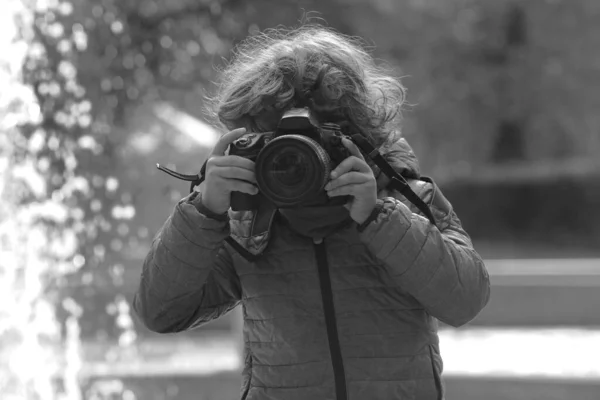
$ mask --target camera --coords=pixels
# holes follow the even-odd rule
[[[309,108],[295,108],[285,112],[279,121],[275,132],[247,133],[230,144],[229,154],[243,157],[255,161],[255,172],[259,193],[255,195],[238,192],[231,192],[231,207],[233,211],[256,210],[260,202],[268,201],[278,208],[288,208],[306,206],[344,204],[349,196],[329,198],[325,192],[324,187],[329,180],[331,171],[350,154],[342,142],[343,134],[339,125],[332,123],[319,124]]]

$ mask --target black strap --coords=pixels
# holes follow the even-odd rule
[[[190,181],[190,193],[194,192],[194,187],[201,184],[205,178],[206,167],[207,161],[205,161],[202,166],[199,175],[192,175],[182,174],[172,170],[166,167],[162,166],[158,163],[156,165],[158,169],[178,179],[186,181]]]
[[[233,237],[229,236],[225,239],[225,242],[229,244],[237,253],[249,262],[254,262],[259,258],[258,256],[253,254],[236,241]]]
[[[156,165],[158,169],[178,179],[186,181],[190,181],[190,193],[194,192],[194,187],[200,184],[204,181],[205,177],[206,165],[206,160],[202,165],[199,175],[194,175],[182,174],[172,170],[157,163]],[[229,235],[225,240],[235,251],[248,261],[251,262],[255,261],[258,257],[247,250],[242,246],[234,239]]]
[[[429,219],[432,224],[436,225],[434,217],[430,209],[424,201],[412,190],[404,177],[396,171],[393,168],[373,145],[363,136],[359,134],[351,135],[353,141],[380,169],[383,173],[391,179],[389,186],[404,195],[408,201],[412,203]],[[190,193],[194,192],[194,187],[202,183],[205,178],[206,166],[207,160],[202,165],[199,175],[188,175],[179,173],[157,163],[156,165],[158,169],[176,178],[186,181],[190,181]]]
[[[383,173],[391,179],[389,185],[391,188],[396,190],[406,197],[406,199],[416,206],[429,220],[434,225],[436,225],[435,219],[430,209],[427,205],[411,188],[406,179],[393,168],[373,145],[363,136],[359,134],[351,135],[353,141],[380,169]]]
[[[410,187],[407,181],[400,175],[401,181],[396,176],[392,177],[389,186],[394,189],[398,191],[402,194],[424,214],[429,220],[433,225],[437,225],[435,219],[431,210],[427,205]]]

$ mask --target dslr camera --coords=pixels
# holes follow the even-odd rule
[[[255,161],[255,172],[259,193],[255,195],[238,192],[231,192],[231,209],[235,211],[256,210],[261,202],[270,202],[275,208],[288,208],[306,206],[343,204],[348,200],[348,196],[329,198],[323,188],[329,180],[331,171],[342,161],[351,154],[342,142],[343,134],[339,125],[331,123],[319,124],[309,108],[294,108],[284,113],[279,122],[275,132],[248,133],[239,138],[230,145],[229,154],[243,157]]]

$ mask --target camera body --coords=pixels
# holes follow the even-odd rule
[[[343,134],[339,125],[331,123],[319,124],[308,108],[296,108],[285,112],[279,122],[275,132],[247,133],[230,144],[229,154],[246,158],[255,162],[255,172],[259,193],[255,195],[238,192],[231,192],[231,207],[233,211],[256,210],[261,202],[269,202],[278,208],[284,208],[331,204],[344,204],[347,200],[347,196],[341,196],[330,199],[325,192],[324,187],[329,180],[330,173],[338,164],[351,154],[342,142]]]

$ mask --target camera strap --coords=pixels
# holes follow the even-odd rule
[[[388,186],[398,191],[409,201],[417,207],[429,220],[434,225],[436,225],[435,219],[430,209],[424,201],[413,191],[405,178],[400,174],[390,165],[376,148],[363,136],[359,134],[355,134],[351,136],[353,141],[380,169],[384,174],[390,178],[390,182]],[[156,165],[158,169],[178,179],[190,182],[190,193],[194,192],[194,187],[202,183],[205,178],[206,164],[206,160],[202,166],[199,174],[195,175],[182,174],[172,170],[157,163]]]
[[[434,225],[436,225],[435,219],[431,210],[428,206],[411,188],[407,180],[392,167],[375,147],[363,136],[359,134],[355,134],[351,136],[352,141],[377,165],[384,174],[390,178],[390,182],[388,186],[400,192],[404,197],[418,208],[429,220]]]
[[[161,165],[158,162],[156,165],[158,169],[178,179],[190,182],[190,194],[194,191],[195,186],[200,185],[205,179],[205,175],[207,160],[203,163],[199,175],[185,174],[179,173]],[[252,262],[256,260],[258,256],[245,249],[242,245],[237,242],[232,236],[228,236],[225,240],[229,245],[243,257],[247,260]]]
[[[157,163],[156,165],[158,169],[178,179],[190,182],[190,193],[194,192],[194,187],[201,184],[204,181],[206,169],[207,159],[203,164],[200,171],[199,175],[192,175],[182,174],[172,170]]]

